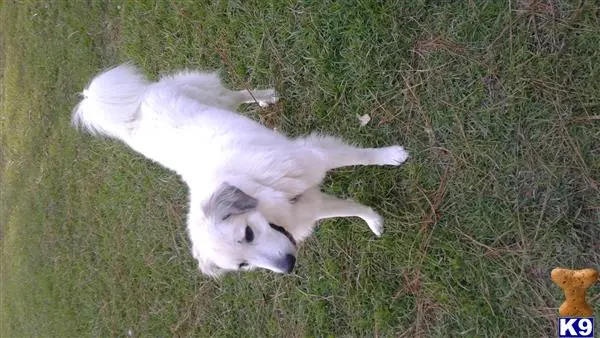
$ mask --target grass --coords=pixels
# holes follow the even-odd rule
[[[2,2],[1,109],[1,278],[0,335],[5,336],[467,336],[554,336],[561,294],[548,277],[555,266],[600,268],[600,37],[599,6],[592,1],[542,1],[436,2],[412,1],[303,2],[285,1],[155,2],[55,2]],[[190,254],[184,224],[188,191],[178,178],[115,141],[90,137],[70,128],[70,113],[84,85],[101,69],[131,59],[153,76],[181,67],[222,68],[224,79],[236,88],[276,86],[283,99],[278,106],[266,109],[247,107],[245,113],[292,136],[319,129],[367,146],[401,143],[411,151],[412,159],[401,168],[353,168],[332,172],[323,189],[373,206],[387,218],[384,237],[376,240],[359,220],[326,221],[302,248],[296,273],[287,277],[260,271],[213,281],[200,275]],[[598,317],[600,313],[599,283],[588,292]],[[359,127],[358,114],[373,118],[365,127]]]

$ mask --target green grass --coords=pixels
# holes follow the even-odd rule
[[[482,336],[499,337],[553,336],[562,295],[548,277],[554,266],[600,268],[600,7],[593,2],[551,1],[428,2],[416,1],[295,2],[287,1],[235,1],[198,4],[191,1],[110,1],[2,2],[1,109],[0,244],[2,249],[0,336],[127,336],[129,329],[136,336]],[[181,67],[222,69],[224,79],[235,88],[276,86],[283,98],[279,105],[266,109],[247,107],[245,113],[292,136],[318,129],[370,147],[401,143],[411,151],[412,159],[400,168],[351,168],[331,173],[323,189],[373,206],[387,218],[384,237],[375,240],[365,224],[351,219],[324,222],[301,250],[298,270],[288,277],[260,271],[214,281],[202,277],[190,255],[184,224],[188,191],[175,175],[151,163],[118,142],[79,133],[69,125],[71,111],[86,83],[101,69],[131,59],[153,76]],[[588,292],[600,317],[600,285]],[[366,127],[359,127],[357,114],[373,117]]]

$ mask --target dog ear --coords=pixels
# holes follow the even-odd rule
[[[220,277],[225,274],[225,270],[217,266],[215,263],[208,259],[199,255],[197,251],[193,251],[194,257],[197,261],[199,270],[205,275],[216,279]]]
[[[217,279],[221,277],[225,274],[225,270],[220,268],[215,264],[211,262],[200,260],[198,266],[200,270],[203,274],[212,278]]]
[[[256,208],[258,203],[258,200],[248,195],[236,187],[224,182],[213,194],[207,203],[203,206],[203,210],[206,216],[217,218],[221,220],[225,220],[230,216],[240,214]]]

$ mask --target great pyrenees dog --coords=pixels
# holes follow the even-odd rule
[[[230,271],[264,268],[279,273],[290,273],[295,266],[298,244],[310,235],[318,220],[336,217],[361,217],[375,235],[380,236],[383,229],[382,217],[371,208],[353,201],[340,199],[321,192],[319,186],[327,172],[335,168],[358,165],[385,165],[398,166],[408,158],[408,153],[399,145],[380,148],[360,148],[352,146],[337,138],[315,134],[296,138],[289,138],[235,112],[242,103],[256,103],[265,106],[279,101],[275,90],[233,91],[224,87],[217,73],[185,71],[161,78],[157,83],[147,80],[140,71],[130,64],[124,64],[96,76],[83,92],[83,99],[74,110],[73,123],[97,134],[101,134],[120,140],[136,151],[180,175],[189,188],[190,195],[187,228],[192,247],[192,254],[204,274],[215,277]]]

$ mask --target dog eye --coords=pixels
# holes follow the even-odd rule
[[[249,265],[247,264],[249,263],[243,262],[239,264],[238,268],[240,269]]]
[[[252,242],[254,238],[254,234],[252,230],[248,225],[245,229],[245,239],[247,243]]]

